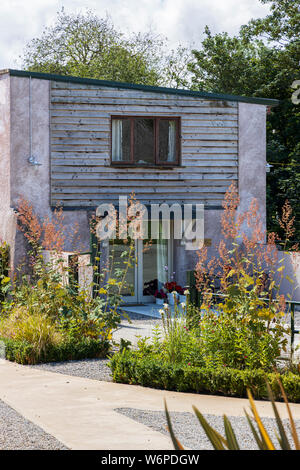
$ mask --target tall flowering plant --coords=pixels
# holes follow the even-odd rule
[[[284,252],[278,250],[278,243],[282,244],[284,251],[287,243],[279,239],[275,233],[266,233],[264,229],[258,203],[255,199],[251,202],[248,210],[242,213],[239,209],[239,196],[236,186],[232,184],[226,194],[223,204],[223,212],[221,220],[222,232],[221,239],[215,248],[217,254],[209,258],[207,246],[198,252],[198,260],[195,271],[198,290],[204,291],[203,300],[203,306],[207,311],[211,306],[215,289],[215,280],[218,279],[220,284],[219,294],[223,294],[222,300],[217,301],[217,309],[219,313],[240,318],[241,323],[245,323],[259,334],[262,329],[276,327],[278,334],[283,332],[279,319],[285,315],[286,305],[286,298],[279,293],[282,280],[285,276],[284,269]],[[287,202],[283,208],[281,226],[285,228],[286,239],[290,239],[293,232],[293,220],[291,208]],[[286,340],[282,340],[282,346],[285,347]]]

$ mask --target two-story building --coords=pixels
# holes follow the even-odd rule
[[[81,250],[90,251],[89,219],[101,203],[108,202],[118,206],[119,195],[129,195],[134,191],[136,199],[147,206],[154,203],[204,204],[204,235],[208,245],[213,245],[220,238],[220,218],[224,194],[233,180],[239,188],[241,209],[246,208],[253,197],[258,200],[264,221],[266,208],[266,108],[277,104],[276,100],[182,90],[4,69],[0,75],[0,237],[11,245],[13,269],[24,256],[24,242],[16,227],[15,209],[21,196],[27,200],[41,219],[50,215],[56,204],[62,204],[65,215],[64,223],[71,228],[75,222],[79,223]],[[183,242],[172,237],[168,240],[156,240],[144,251],[144,240],[136,240],[137,265],[131,274],[132,288],[124,293],[130,302],[154,301],[145,288],[148,283],[156,280],[160,286],[174,272],[178,283],[185,284],[186,271],[195,267],[196,252],[186,248]],[[72,250],[67,244],[64,250]]]

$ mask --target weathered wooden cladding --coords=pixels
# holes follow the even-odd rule
[[[220,205],[230,182],[238,179],[238,109],[237,102],[207,99],[128,89],[123,89],[53,81],[51,87],[51,102],[50,106],[51,128],[51,204],[63,203],[64,207],[93,207],[105,201],[117,202],[119,194],[129,194],[134,191],[138,200],[145,203],[160,202],[203,203],[207,205]],[[112,167],[110,163],[110,124],[112,115],[161,116],[181,117],[181,166],[172,168],[124,168]]]

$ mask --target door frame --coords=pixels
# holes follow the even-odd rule
[[[135,240],[135,254],[137,261],[134,265],[134,296],[123,296],[122,298],[126,306],[127,305],[133,304],[154,303],[155,301],[155,297],[150,295],[144,296],[143,293],[144,282],[143,275],[143,240]],[[168,241],[168,263],[167,280],[170,281],[173,271],[174,261],[173,256],[174,250],[173,229],[173,225],[171,222],[170,227],[170,238]]]
[[[134,296],[123,296],[123,300],[125,304],[133,304],[154,303],[155,301],[154,296],[148,295],[147,296],[143,295],[144,280],[143,277],[143,240],[135,240],[135,246],[137,261],[135,264],[134,269],[135,270],[134,275],[135,282],[134,289]],[[173,271],[173,239],[168,240],[168,265],[167,280],[170,281],[171,275]]]

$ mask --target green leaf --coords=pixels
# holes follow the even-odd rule
[[[226,438],[228,443],[228,446],[229,450],[238,450],[240,449],[234,432],[230,422],[225,414],[223,417],[224,421],[224,425]]]
[[[172,440],[173,445],[175,450],[182,450],[184,449],[180,443],[177,439],[173,430],[173,426],[172,425],[171,420],[167,407],[166,400],[164,400],[164,403],[166,416],[168,427],[169,432]]]
[[[227,447],[228,449],[228,444],[226,440],[216,431],[212,428],[204,417],[197,408],[193,406],[194,411],[198,419],[208,438],[213,446],[215,450],[226,450]]]
[[[270,400],[272,404],[272,406],[277,424],[280,435],[280,439],[278,439],[281,446],[282,450],[291,450],[289,443],[282,421],[280,417],[276,406],[275,403],[272,391],[268,382],[266,383]]]

